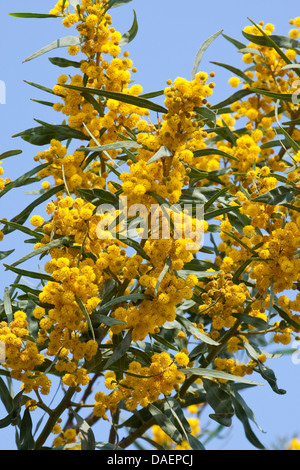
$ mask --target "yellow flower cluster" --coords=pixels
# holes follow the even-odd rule
[[[0,322],[0,341],[5,345],[5,361],[4,366],[10,369],[12,378],[22,381],[25,393],[29,393],[33,390],[40,390],[42,394],[49,394],[51,383],[47,376],[39,372],[34,371],[35,367],[43,365],[45,359],[44,355],[40,353],[34,340],[30,338],[26,313],[21,311],[17,311],[9,325],[5,322]]]
[[[139,362],[135,361],[130,363],[124,378],[117,382],[115,374],[110,372],[106,373],[106,379],[105,384],[108,389],[113,389],[113,391],[108,397],[102,392],[97,392],[95,396],[96,402],[94,412],[96,416],[103,417],[107,409],[114,410],[121,399],[125,399],[126,408],[129,410],[134,410],[140,405],[144,407],[151,403],[155,402],[161,395],[170,396],[174,388],[184,381],[185,376],[177,367],[176,363],[173,361],[168,353],[161,353],[152,355],[150,367],[143,367]],[[181,365],[186,364],[185,358],[184,353],[179,353],[179,356],[174,360]]]

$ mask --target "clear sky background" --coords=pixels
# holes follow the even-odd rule
[[[221,29],[228,35],[244,41],[241,31],[248,23],[248,17],[257,23],[261,20],[276,25],[275,33],[287,35],[290,28],[289,20],[299,15],[294,0],[285,0],[284,7],[281,0],[253,0],[249,2],[240,2],[232,0],[210,2],[199,0],[134,0],[127,5],[112,10],[114,27],[122,33],[128,30],[133,22],[133,8],[138,16],[139,32],[135,40],[126,47],[138,71],[134,77],[137,83],[143,84],[144,93],[163,89],[168,78],[174,79],[179,76],[190,79],[194,58],[202,42]],[[56,124],[61,122],[61,116],[48,108],[32,102],[31,98],[51,101],[53,97],[27,85],[22,80],[32,81],[52,88],[61,73],[74,73],[69,69],[60,69],[48,62],[48,57],[67,57],[65,49],[57,50],[23,65],[22,61],[32,53],[56,39],[77,32],[63,27],[60,19],[20,19],[7,16],[11,12],[48,12],[56,2],[51,0],[16,0],[12,3],[2,2],[0,16],[0,28],[2,35],[2,46],[0,52],[0,79],[6,83],[6,105],[0,104],[1,135],[0,144],[0,153],[13,149],[22,149],[24,154],[2,161],[6,176],[13,180],[33,167],[33,158],[40,149],[12,136],[19,132],[36,125],[34,118]],[[277,395],[266,385],[246,391],[243,396],[255,413],[258,422],[266,433],[257,432],[258,436],[269,450],[283,438],[290,438],[300,432],[299,378],[300,366],[292,363],[291,358],[287,356],[267,363],[275,371],[279,387],[287,390],[287,395]],[[214,70],[216,87],[211,101],[215,104],[234,92],[228,83],[231,73],[209,63],[214,60],[243,68],[241,56],[233,46],[220,36],[205,53],[200,69],[209,73]],[[235,419],[232,431],[224,430],[225,439],[209,443],[208,449],[246,450],[253,449],[244,436],[242,425]],[[0,218],[11,218],[22,210],[33,200],[33,196],[24,195],[24,188],[12,192],[12,196],[0,199]],[[4,261],[9,264],[18,259],[33,246],[23,244],[24,236],[14,233],[1,243],[0,251],[15,248],[16,252]],[[14,430],[6,428],[0,431],[0,450],[14,449]],[[1,262],[0,269],[0,297],[3,297],[4,287],[14,281],[14,276],[4,271]],[[4,411],[0,404],[0,419],[4,417]],[[25,190],[38,189],[36,185]]]

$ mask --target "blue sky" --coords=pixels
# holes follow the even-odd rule
[[[282,2],[271,0],[244,2],[237,2],[233,0],[208,2],[200,0],[188,0],[184,2],[177,0],[134,0],[128,5],[112,10],[114,25],[122,34],[130,28],[133,18],[133,8],[136,12],[140,30],[134,42],[126,47],[138,71],[134,79],[144,86],[144,93],[164,88],[167,79],[174,79],[179,76],[190,78],[195,55],[202,42],[214,33],[222,29],[224,33],[242,41],[241,29],[248,24],[247,16],[257,23],[261,20],[275,24],[277,34],[287,35],[290,28],[289,20],[299,15],[294,1],[286,0],[283,9]],[[47,58],[57,56],[66,57],[66,50],[58,50],[27,63],[21,63],[29,55],[55,39],[74,33],[62,26],[60,20],[19,19],[8,16],[9,12],[16,11],[47,12],[54,6],[55,1],[16,0],[12,3],[5,2],[1,5],[0,24],[3,39],[0,55],[1,59],[0,79],[6,83],[6,105],[0,104],[1,133],[0,153],[13,149],[22,149],[24,154],[2,161],[6,176],[13,180],[32,167],[34,156],[39,149],[18,138],[12,139],[12,135],[36,125],[34,117],[52,123],[59,123],[61,117],[50,109],[33,102],[31,98],[48,100],[50,96],[25,84],[23,80],[28,80],[50,87],[54,85],[61,70],[51,64]],[[299,384],[300,365],[294,365],[288,356],[270,363],[278,378],[279,386],[288,390],[285,396],[276,395],[267,385],[247,391],[244,396],[255,413],[259,423],[266,433],[262,435],[258,432],[260,438],[269,448],[282,437],[290,437],[300,431]],[[213,61],[224,62],[238,67],[243,66],[241,56],[232,45],[220,36],[205,53],[200,69],[209,72],[214,71],[216,87],[211,101],[216,103],[233,92],[228,83],[231,73],[209,63]],[[0,218],[10,218],[18,213],[33,200],[33,196],[24,195],[24,188],[13,192],[13,196],[0,199]],[[234,421],[233,432],[223,441],[214,442],[212,448],[239,449],[254,449],[247,442],[239,422]],[[15,248],[15,253],[5,261],[12,262],[24,254],[28,247],[23,244],[24,237],[14,233],[1,243],[0,251]],[[0,430],[0,450],[10,448],[14,430]],[[0,298],[6,285],[14,280],[14,276],[4,272],[0,265]],[[0,420],[4,412],[0,405]]]

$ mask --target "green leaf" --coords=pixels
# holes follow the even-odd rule
[[[131,345],[132,339],[132,334],[131,330],[129,330],[126,335],[123,339],[118,345],[111,356],[107,361],[105,364],[105,369],[107,369],[117,361],[123,357],[128,351]]]
[[[5,251],[0,251],[0,261],[1,261],[6,258],[15,251],[14,248],[13,250]]]
[[[115,8],[126,4],[132,1],[133,0],[109,0],[109,1],[107,5],[106,11],[112,8]]]
[[[182,440],[182,438],[181,434],[178,430],[173,422],[165,414],[154,405],[150,404],[148,407],[148,409],[151,414],[160,428],[174,441],[179,444],[181,444]]]
[[[217,118],[216,114],[210,109],[206,107],[198,107],[194,109],[197,113],[198,114],[204,118],[207,119],[212,122],[215,127]]]
[[[7,319],[7,323],[10,324],[13,319],[13,312],[12,305],[10,297],[10,292],[8,287],[5,287],[4,292],[4,309]]]
[[[166,113],[169,111],[163,107],[144,98],[140,97],[133,96],[122,93],[96,89],[65,84],[64,87],[76,90],[82,93],[90,93],[94,95],[101,96],[118,101],[123,102],[142,108],[147,109],[161,113]]]
[[[250,84],[254,81],[249,77],[242,71],[237,68],[230,65],[218,62],[211,62],[216,65],[224,68],[230,71],[244,80],[248,83]]]
[[[274,309],[277,311],[281,318],[283,318],[286,322],[287,323],[295,329],[299,331],[300,331],[300,324],[298,323],[292,318],[282,309],[276,305],[273,305]]]
[[[274,392],[280,395],[282,395],[286,393],[286,391],[282,389],[279,389],[277,385],[277,379],[273,370],[264,365],[258,358],[258,357],[261,352],[260,350],[257,351],[254,346],[249,343],[245,341],[243,341],[243,345],[249,357],[257,362],[258,371],[263,378],[267,381]]]
[[[289,185],[281,185],[271,190],[264,194],[259,196],[254,199],[255,202],[262,202],[273,206],[281,204],[290,202],[295,196],[293,192],[293,188]]]
[[[13,408],[13,398],[9,390],[5,384],[4,380],[0,377],[0,398],[2,403],[5,407],[7,412],[10,413]]]
[[[49,162],[44,164],[40,165],[25,173],[15,180],[7,184],[4,188],[0,193],[0,198],[12,189],[26,185],[31,183],[30,177],[36,174],[40,171],[49,166]]]
[[[26,408],[20,425],[20,434],[19,439],[18,450],[26,450],[26,451],[34,449],[35,443],[33,436],[33,428],[31,416],[29,408]]]
[[[225,39],[233,44],[237,49],[241,49],[246,47],[246,45],[231,37],[225,34],[222,34],[222,35]]]
[[[33,237],[35,239],[41,240],[44,236],[44,234],[38,232],[30,229],[24,226],[17,223],[12,222],[4,220],[0,220],[0,223],[9,227],[13,228],[14,230],[18,230]]]
[[[51,14],[32,13],[9,13],[10,16],[20,18],[36,18],[40,19],[45,18],[60,18],[60,16]]]
[[[196,451],[201,450],[205,450],[205,448],[201,442],[196,437],[191,434],[189,434],[188,438],[189,444],[192,450]]]
[[[231,426],[232,418],[234,414],[234,410],[232,404],[232,399],[230,394],[218,384],[211,380],[206,379],[202,379],[203,385],[206,392],[206,396],[208,404],[210,405],[215,412],[214,414],[210,414],[209,416],[220,424],[227,427]]]
[[[238,101],[252,93],[253,93],[253,91],[249,89],[244,89],[246,90],[240,90],[236,92],[228,98],[222,101],[215,105],[211,106],[212,107],[209,109],[215,110],[219,110],[217,109],[223,108],[229,105]]]
[[[120,46],[123,46],[129,44],[136,36],[138,32],[138,27],[137,16],[135,10],[133,10],[134,14],[134,18],[133,23],[131,27],[127,32],[123,34],[121,41],[119,43]]]
[[[62,68],[70,67],[71,66],[76,68],[80,68],[82,63],[74,61],[58,57],[51,57],[53,58],[49,58],[49,60],[52,64]]]
[[[238,160],[238,158],[227,153],[223,151],[216,149],[206,148],[208,149],[203,149],[194,151],[194,157],[196,158],[209,155],[220,155],[231,160],[239,161]]]
[[[81,299],[77,296],[75,296],[76,300],[77,303],[81,311],[86,319],[90,331],[92,335],[93,340],[96,341],[95,336],[95,335],[92,323],[90,316],[85,307]]]
[[[273,42],[277,44],[278,47],[288,49],[295,49],[300,48],[300,42],[289,37],[282,36],[278,35],[271,35],[267,37],[273,41]],[[247,39],[253,43],[265,46],[270,47],[270,42],[267,38],[263,36],[259,36],[250,34],[243,31],[242,33],[246,39]]]
[[[210,45],[223,31],[224,30],[221,30],[215,33],[206,40],[203,42],[198,51],[194,60],[193,68],[192,69],[191,80],[194,80],[200,64],[204,54],[207,49]]]
[[[82,43],[83,39],[82,36],[75,36],[71,35],[56,40],[44,47],[39,50],[25,59],[23,62],[27,62],[36,58],[55,49],[63,47],[78,46]]]
[[[256,328],[260,330],[264,330],[268,328],[268,323],[264,320],[263,319],[242,313],[233,313],[232,316],[243,321],[243,322]]]
[[[166,261],[163,269],[158,278],[157,283],[155,289],[154,295],[157,296],[158,291],[160,284],[163,279],[165,275],[169,270],[170,269],[172,264],[171,259],[169,256]]]
[[[293,94],[291,93],[278,93],[272,92],[268,90],[255,88],[254,87],[250,87],[248,90],[253,93],[261,94],[272,98],[275,100],[280,100],[288,102],[292,102]]]
[[[139,293],[133,293],[135,294],[130,294],[114,298],[98,308],[93,316],[107,312],[114,306],[124,302],[130,301],[131,302],[135,302],[139,300],[152,300],[152,297],[148,295]]]
[[[24,82],[31,86],[32,86],[45,92],[55,95],[54,91],[53,90],[53,89],[38,84],[30,81],[24,80]]]
[[[281,133],[283,133],[286,139],[289,144],[294,150],[297,154],[298,151],[300,151],[300,147],[298,144],[289,134],[280,124],[278,116],[279,99],[276,103],[275,110],[275,115],[277,123],[280,129]]]
[[[213,346],[217,346],[220,344],[206,335],[202,333],[194,326],[192,322],[182,315],[177,314],[176,319],[186,330],[188,333],[194,336],[198,339],[204,342]]]
[[[6,269],[11,271],[19,275],[26,277],[42,280],[50,281],[55,282],[53,278],[49,275],[41,273],[25,270],[8,265],[4,264],[4,266]]]
[[[12,137],[22,137],[26,141],[34,145],[45,145],[50,143],[52,139],[62,141],[73,138],[83,140],[89,140],[89,138],[82,132],[72,128],[66,125],[54,125],[43,122],[36,119],[36,121],[42,125],[38,127],[28,129],[17,134]]]
[[[38,248],[32,252],[26,255],[17,261],[11,264],[13,265],[10,265],[14,267],[16,266],[32,258],[32,257],[40,255],[46,252],[48,252],[52,249],[64,245],[68,246],[70,242],[70,238],[68,237],[64,237],[57,239],[50,242],[42,247]]]
[[[5,152],[0,155],[0,161],[1,161],[12,156],[18,155],[22,153],[22,150],[13,150]]]
[[[165,146],[163,146],[148,160],[147,165],[148,165],[162,158],[167,157],[172,157],[173,155],[173,153]]]
[[[48,190],[38,198],[26,207],[23,211],[13,218],[11,222],[15,222],[20,224],[20,225],[24,224],[27,219],[33,210],[34,209],[39,205],[47,200],[55,194],[63,190],[64,189],[64,185],[59,185],[61,186],[56,186]],[[6,234],[15,230],[17,228],[13,228],[12,224],[10,224],[11,228],[12,229],[5,229],[1,231],[5,234]]]
[[[263,384],[255,382],[245,378],[237,376],[224,372],[213,369],[197,368],[191,368],[187,369],[182,369],[182,372],[186,375],[194,375],[202,377],[209,377],[219,379],[227,380],[239,383],[242,383],[250,385],[263,385]]]
[[[235,393],[232,398],[235,411],[235,414],[239,420],[240,420],[243,425],[245,433],[245,434],[250,443],[252,444],[257,448],[263,450],[265,449],[264,445],[261,443],[254,433],[249,423],[248,416],[248,407],[245,408],[245,403],[240,396],[236,393]]]
[[[86,153],[93,152],[100,152],[114,149],[133,148],[143,148],[143,146],[134,141],[130,140],[125,140],[127,141],[120,141],[96,147],[92,147],[80,148],[76,150],[82,151]]]
[[[5,418],[0,420],[0,429],[8,426],[12,424],[12,425],[16,425],[19,419],[19,417],[21,409],[21,405],[23,394],[23,390],[20,392],[13,398],[12,409],[8,415]]]
[[[92,314],[90,317],[93,322],[97,322],[102,323],[110,327],[116,325],[127,324],[124,321],[116,319],[115,318],[106,316],[107,315],[100,314],[94,313],[96,314]]]
[[[77,424],[79,428],[81,444],[81,450],[86,451],[88,451],[95,450],[96,446],[96,443],[94,434],[91,428],[85,420],[72,409],[72,412],[75,417]]]
[[[114,206],[118,204],[119,203],[119,199],[115,194],[105,190],[99,188],[91,189],[79,188],[78,190],[79,194],[85,198],[88,201],[94,204],[94,205],[105,204],[103,203],[114,205]]]

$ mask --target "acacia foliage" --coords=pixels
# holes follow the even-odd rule
[[[61,124],[52,124],[36,119],[39,125],[15,135],[36,147],[35,166],[15,180],[0,179],[0,198],[17,188],[38,182],[43,185],[33,203],[10,220],[2,220],[1,238],[17,230],[29,237],[34,249],[21,259],[6,264],[14,250],[0,253],[6,269],[16,273],[16,281],[6,288],[0,306],[0,339],[5,346],[5,361],[0,370],[0,395],[8,415],[0,420],[1,429],[12,424],[15,428],[18,449],[67,448],[80,450],[126,448],[134,444],[141,448],[140,438],[154,449],[203,449],[210,430],[201,430],[200,414],[205,406],[211,407],[212,435],[231,425],[234,415],[242,422],[247,437],[255,448],[265,448],[253,428],[254,414],[241,396],[244,388],[267,383],[276,394],[284,394],[271,368],[273,343],[289,344],[300,330],[299,259],[300,226],[299,183],[300,154],[298,86],[299,19],[291,20],[293,27],[288,37],[273,35],[273,25],[253,22],[243,30],[246,45],[218,31],[204,42],[196,56],[190,81],[179,77],[168,81],[165,89],[144,94],[142,86],[132,81],[136,70],[125,46],[136,37],[139,25],[135,11],[132,27],[122,36],[112,25],[110,10],[130,1],[110,0],[62,0],[48,13],[13,13],[17,18],[59,18],[65,27],[74,29],[76,34],[60,38],[26,58],[27,62],[60,47],[68,47],[68,57],[49,57],[50,62],[64,71],[52,89],[33,82],[27,83],[52,96],[52,101],[37,101],[59,112]],[[242,53],[245,71],[224,63],[213,62],[235,75],[228,82],[239,90],[219,103],[213,103],[214,73],[198,72],[204,52],[220,35]],[[123,221],[120,200],[126,195],[128,210],[138,203],[148,210],[155,205],[163,209],[155,224],[145,225],[136,212]],[[179,223],[171,209],[188,205],[205,209],[200,231],[194,212]],[[187,222],[197,229],[192,238],[174,236]],[[56,408],[50,408],[57,379],[63,393]],[[44,411],[46,419],[33,433],[36,408]],[[101,419],[109,423],[110,431],[106,437],[97,435]],[[160,237],[164,219],[169,218],[170,237]],[[103,237],[106,226],[119,228],[112,238]],[[0,160],[21,154],[19,149],[2,153]],[[108,213],[96,211],[104,203],[117,210]],[[32,258],[33,270],[22,269],[21,265]],[[14,397],[11,380],[22,386]],[[41,207],[47,211],[47,221],[37,213]],[[45,263],[41,273],[35,263],[38,258]],[[22,279],[28,278],[37,285],[31,288]]]

